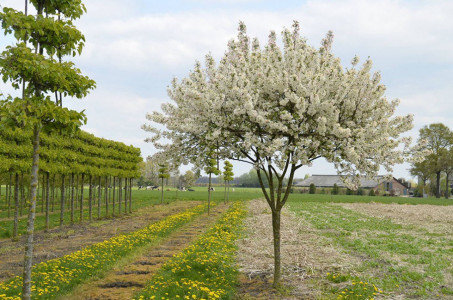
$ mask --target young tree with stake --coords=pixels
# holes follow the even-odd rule
[[[169,172],[168,174],[168,169],[166,165],[165,164],[161,164],[160,163],[158,172],[159,170],[158,178],[161,179],[161,204],[163,203],[164,195],[164,179],[168,179],[170,176]]]
[[[334,164],[340,175],[349,175],[343,178],[348,187],[357,188],[360,173],[372,178],[382,167],[390,173],[394,164],[403,162],[409,155],[410,138],[401,138],[400,134],[412,128],[412,116],[393,116],[399,101],[388,101],[384,96],[385,88],[380,82],[380,73],[370,74],[372,63],[368,58],[362,66],[358,67],[359,58],[355,57],[350,68],[345,69],[338,58],[331,53],[333,35],[330,31],[319,49],[309,46],[299,32],[299,24],[295,22],[292,31],[286,29],[282,31],[283,49],[278,46],[275,33],[271,32],[268,43],[263,49],[256,38],[251,43],[244,24],[240,22],[238,38],[229,42],[227,51],[218,64],[207,54],[205,69],[198,62],[188,77],[180,81],[174,79],[168,93],[174,103],[162,105],[162,113],[156,112],[148,114],[147,118],[167,129],[161,130],[148,124],[143,127],[155,135],[148,140],[164,153],[170,154],[175,161],[198,163],[212,146],[218,149],[220,157],[245,162],[253,165],[257,173],[264,196],[271,209],[274,250],[274,287],[279,286],[281,276],[280,237],[281,210],[288,200],[296,170],[322,157]],[[285,178],[289,178],[286,187],[282,186]],[[264,185],[266,181],[270,184],[267,190]]]
[[[211,198],[212,180],[212,174],[218,175],[220,174],[220,170],[218,170],[217,165],[217,161],[215,158],[215,152],[211,150],[210,150],[207,155],[207,159],[206,164],[205,171],[208,175],[209,179],[208,186],[208,216],[210,213],[210,202]]]
[[[223,172],[225,184],[225,190],[224,201],[225,203],[228,199],[229,193],[229,185],[230,181],[234,180],[233,166],[229,161],[225,161],[224,164],[224,172]]]

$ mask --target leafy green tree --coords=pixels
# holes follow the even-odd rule
[[[184,178],[184,183],[187,188],[189,188],[193,186],[195,184],[196,180],[195,174],[190,170],[187,170],[183,176]]]
[[[334,195],[338,195],[339,193],[339,188],[337,184],[335,183],[334,185],[331,193]]]
[[[371,196],[375,196],[375,192],[374,189],[370,189],[370,191],[368,195]]]
[[[161,179],[161,204],[163,203],[164,197],[164,179],[168,179],[170,176],[169,172],[168,171],[168,167],[164,164],[159,164],[159,168],[158,173],[159,171],[158,178]]]
[[[224,164],[224,170],[223,174],[225,183],[225,188],[224,201],[225,203],[228,199],[229,193],[229,185],[230,181],[234,180],[233,166],[229,161],[225,161]]]
[[[0,118],[1,126],[13,128],[30,128],[33,132],[33,149],[31,183],[27,237],[25,253],[22,299],[31,299],[31,273],[33,246],[33,237],[37,190],[38,181],[40,138],[42,131],[49,132],[57,129],[62,131],[73,132],[87,120],[82,112],[78,112],[63,108],[60,100],[56,99],[55,103],[51,101],[49,94],[61,94],[72,97],[83,98],[95,87],[95,82],[87,77],[83,76],[78,68],[71,62],[64,62],[56,61],[55,57],[71,54],[81,54],[85,39],[82,33],[74,27],[72,21],[80,17],[86,10],[80,0],[30,0],[36,11],[36,15],[28,15],[28,1],[25,1],[25,12],[19,11],[5,7],[0,14],[1,25],[5,35],[12,34],[18,42],[12,46],[7,46],[0,56],[0,72],[4,82],[11,82],[13,88],[18,89],[22,88],[22,98],[9,96],[0,102]]]
[[[211,192],[212,174],[219,175],[220,171],[217,167],[217,162],[214,150],[210,150],[207,155],[207,160],[205,170],[209,177],[208,192],[208,216],[210,213],[210,208]]]
[[[309,194],[315,194],[316,192],[316,188],[315,184],[311,183],[313,184],[310,184],[309,189]]]
[[[422,170],[416,167],[424,167],[423,171],[428,173],[435,174],[436,176],[436,197],[440,199],[441,190],[441,186],[440,182],[441,178],[441,174],[445,169],[445,162],[448,158],[448,153],[453,145],[453,132],[445,125],[441,123],[433,123],[420,129],[419,143],[422,140],[426,142],[426,148],[431,152],[422,163],[414,164],[414,173],[420,173]]]

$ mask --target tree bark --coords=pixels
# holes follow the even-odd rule
[[[211,181],[212,175],[213,174],[209,173],[209,177],[208,192],[208,215],[210,215],[210,207],[211,191]]]
[[[108,196],[108,178],[109,177],[105,176],[104,183],[105,185],[104,190],[105,206],[105,212],[106,210],[105,216],[108,217],[108,203],[109,205]]]
[[[50,200],[49,196],[50,182],[50,175],[48,171],[46,174],[46,214],[45,219],[46,217],[45,226],[45,231],[48,231],[49,227],[49,212]]]
[[[61,188],[60,211],[60,223],[59,225],[61,229],[63,226],[64,220],[65,202],[65,177],[64,173],[61,177]]]
[[[75,192],[74,173],[72,173],[71,176],[71,194],[70,207],[71,211],[70,222],[72,226],[74,223],[74,196]]]
[[[8,208],[7,207],[8,214],[8,218],[10,218],[11,201],[11,195],[12,191],[11,193],[12,179],[12,175],[10,172],[10,177],[8,186],[7,187],[7,196],[8,206],[7,204]]]
[[[92,200],[93,196],[92,185],[92,175],[90,175],[89,178],[89,221],[91,224],[92,220]]]
[[[113,181],[112,198],[112,217],[116,216],[115,215],[115,208],[116,194],[115,190],[116,186],[116,179],[117,178],[113,177]]]
[[[128,192],[127,194],[128,188],[127,190],[128,186],[128,180],[129,179],[125,178],[124,183],[125,184],[124,189],[124,202],[125,214],[127,214],[127,210],[128,198]]]
[[[18,234],[18,227],[19,207],[19,175],[17,172],[15,175],[15,181],[14,198],[15,202],[14,221],[12,240],[17,240]]]
[[[97,218],[100,219],[101,209],[101,178],[99,175],[98,180],[99,178],[98,183],[98,205]]]
[[[23,280],[22,299],[30,300],[31,296],[31,275],[32,267],[33,249],[34,227],[36,204],[37,189],[38,181],[39,159],[40,128],[39,125],[35,125],[33,132],[33,159],[31,179],[29,213],[27,227],[27,239],[25,247],[24,267]]]
[[[131,177],[129,180],[129,213],[132,213],[132,188],[133,180]]]
[[[441,172],[439,171],[437,172],[436,173],[436,198],[440,198],[441,193],[440,178]]]
[[[118,209],[119,215],[121,215],[122,203],[122,179],[120,176],[118,179],[118,199],[119,211]]]
[[[449,173],[446,173],[446,185],[445,198],[448,199],[449,197]]]
[[[163,204],[164,194],[164,178],[162,178],[161,193],[161,204]]]
[[[79,222],[82,223],[83,219],[83,206],[84,194],[83,196],[84,190],[84,173],[82,173],[81,182],[81,187],[80,204],[79,206],[80,214]]]
[[[273,240],[274,246],[274,279],[273,286],[277,288],[280,284],[281,274],[281,260],[280,245],[281,239],[280,239],[281,217],[281,210],[273,210],[272,213]]]
[[[44,173],[42,177],[41,194],[41,213],[44,213],[45,199],[45,190],[44,186],[45,182],[45,175]]]

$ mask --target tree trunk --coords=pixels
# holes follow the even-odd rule
[[[229,195],[230,183],[228,180],[227,186],[228,184],[227,193],[227,203],[229,200]]]
[[[449,197],[449,173],[446,173],[446,185],[445,198],[448,199]]]
[[[54,212],[54,208],[55,196],[55,175],[53,175],[52,190],[52,196],[51,211]]]
[[[128,180],[130,181],[129,184],[129,213],[132,213],[132,189],[133,179],[131,178]]]
[[[108,178],[109,177],[105,176],[104,183],[105,185],[104,190],[105,206],[105,216],[108,217],[108,203],[109,205],[108,196]]]
[[[161,193],[161,204],[163,204],[164,194],[164,178],[162,178]]]
[[[17,172],[15,175],[15,181],[14,198],[15,202],[14,221],[12,240],[17,240],[18,234],[18,227],[19,207],[19,175]]]
[[[129,179],[125,178],[124,183],[125,183],[124,190],[124,202],[125,214],[127,214],[127,210],[128,198],[128,192],[127,194],[128,188],[127,190],[128,186],[128,180]]]
[[[281,217],[281,210],[272,210],[272,227],[273,231],[274,253],[274,280],[273,285],[275,288],[279,287],[280,283],[281,275],[281,266],[280,243],[280,231],[281,221],[280,223]]]
[[[89,221],[91,224],[92,220],[92,200],[93,196],[92,185],[92,175],[90,175],[89,178]]]
[[[70,207],[71,211],[70,222],[72,226],[74,223],[74,200],[75,188],[74,177],[75,177],[73,173],[71,175],[71,194]]]
[[[226,205],[226,200],[227,186],[227,182],[225,179],[224,184],[225,189],[224,194],[224,202]]]
[[[209,173],[209,177],[208,192],[208,216],[210,213],[210,207],[211,191],[211,181],[212,175],[213,174]]]
[[[11,195],[12,191],[11,193],[12,179],[12,175],[10,172],[10,177],[8,186],[7,187],[7,197],[8,205],[7,209],[8,213],[8,218],[10,218],[11,199]]]
[[[60,223],[59,225],[61,229],[63,227],[64,219],[65,201],[65,177],[64,173],[61,177],[61,188],[60,211]]]
[[[440,178],[441,172],[439,171],[440,172],[436,172],[436,197],[439,198],[440,198],[441,193]]]
[[[121,177],[117,179],[119,180],[118,184],[118,197],[119,211],[118,211],[120,216],[121,215],[122,203],[122,179]]]
[[[82,223],[83,219],[83,206],[84,194],[83,196],[84,190],[84,173],[82,173],[81,182],[81,191],[79,207],[80,213],[80,217],[79,222]]]
[[[45,175],[44,173],[42,177],[41,194],[41,213],[44,213],[45,199],[45,190],[44,186],[45,180]]]
[[[98,183],[98,205],[97,218],[100,219],[101,211],[101,178],[99,175],[98,180],[99,178]]]
[[[115,190],[116,186],[116,179],[117,178],[113,177],[113,181],[112,198],[112,217],[116,216],[115,215],[115,208],[116,194]]]
[[[49,196],[50,182],[50,175],[47,171],[46,176],[46,214],[45,219],[46,217],[45,226],[45,231],[48,231],[49,227],[49,212],[50,200]]]
[[[36,205],[37,187],[38,183],[39,157],[40,128],[35,124],[33,132],[33,159],[31,179],[31,185],[29,211],[28,221],[27,226],[27,239],[25,247],[24,267],[23,280],[22,299],[30,300],[31,296],[31,275],[32,267],[33,249],[34,227]]]
[[[24,215],[23,214],[23,208],[25,204],[25,189],[24,176],[25,175],[21,174],[21,197],[20,212],[20,216]]]

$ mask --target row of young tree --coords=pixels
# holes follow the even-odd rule
[[[14,177],[13,182],[8,181],[8,200],[14,188],[15,213],[18,206],[19,190],[23,190],[25,185],[29,186],[28,192],[21,192],[29,198],[21,204],[28,206],[27,237],[25,248],[22,299],[32,299],[31,275],[33,252],[34,226],[39,179],[44,175],[43,186],[46,211],[49,207],[49,197],[54,191],[50,186],[60,185],[61,215],[69,197],[69,205],[76,205],[74,194],[77,190],[83,195],[84,184],[89,183],[90,200],[93,196],[93,179],[97,184],[98,209],[101,185],[105,189],[116,182],[115,177],[124,178],[135,177],[117,155],[126,154],[112,142],[102,141],[103,147],[93,142],[92,138],[79,132],[80,126],[86,123],[86,117],[83,111],[71,110],[63,106],[63,97],[81,99],[97,86],[95,81],[82,74],[80,70],[67,58],[82,53],[86,37],[75,27],[73,22],[81,17],[87,10],[81,0],[24,0],[24,10],[16,10],[5,6],[0,14],[1,27],[5,35],[15,38],[14,44],[7,47],[0,55],[0,73],[3,81],[17,90],[20,96],[0,95],[0,133],[10,132],[12,139],[24,134],[22,141],[1,143],[0,167],[3,173],[8,173],[6,177]],[[82,195],[79,203],[81,211],[84,203]],[[127,180],[129,195],[129,200],[131,181]],[[134,150],[126,155],[137,156]],[[94,202],[89,201],[90,211]],[[103,195],[108,197],[109,193],[105,190]],[[55,177],[55,185],[51,184]]]
[[[449,190],[451,183],[451,177],[453,173],[453,132],[445,125],[441,123],[434,123],[420,128],[419,135],[419,142],[423,143],[425,149],[429,151],[429,154],[421,161],[413,163],[410,170],[411,174],[418,177],[419,181],[419,193],[427,192],[430,186],[434,186],[433,193],[437,198],[441,198],[442,190],[441,185],[442,179],[442,175],[444,175],[445,188],[444,193],[445,198],[449,198],[450,194]]]

